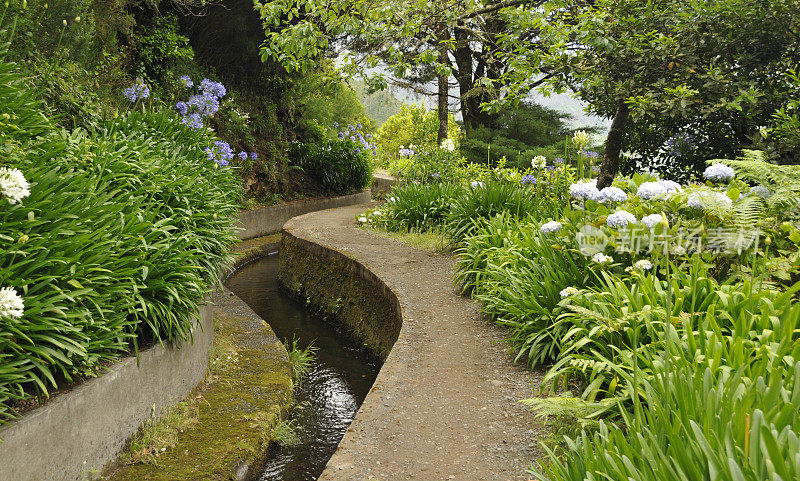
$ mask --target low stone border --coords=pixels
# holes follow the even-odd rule
[[[0,428],[0,480],[27,481],[81,481],[90,479],[121,454],[126,442],[146,420],[158,415],[184,398],[205,376],[213,337],[212,308],[204,305],[200,311],[199,327],[194,329],[192,343],[158,345],[140,352],[138,363],[136,357],[127,357],[112,365],[104,375],[83,382],[70,391],[56,396],[44,405]]]
[[[272,206],[263,207],[247,211],[241,212],[239,226],[242,230],[238,233],[240,240],[246,240],[280,232],[284,224],[293,217],[316,211],[366,203],[371,201],[371,192],[369,188],[359,193],[337,197],[303,200]]]

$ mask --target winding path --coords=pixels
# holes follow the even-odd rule
[[[419,250],[356,227],[353,217],[366,206],[355,206],[306,214],[289,221],[283,228],[292,236],[333,249],[355,259],[377,276],[397,295],[403,310],[403,328],[373,387],[320,480],[414,479],[429,480],[526,480],[525,468],[541,454],[538,445],[546,430],[518,400],[534,396],[538,390],[543,372],[529,370],[510,361],[502,339],[508,333],[483,321],[475,303],[456,294],[451,286],[454,263],[453,257]]]

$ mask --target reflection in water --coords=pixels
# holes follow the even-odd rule
[[[311,317],[306,310],[279,292],[277,285],[278,255],[269,255],[244,267],[228,280],[227,286],[260,316],[268,322],[280,339],[290,341],[297,336],[299,346],[305,347],[312,342],[318,347],[316,365],[305,380],[296,396],[297,403],[301,406],[295,415],[301,444],[297,446],[279,448],[268,461],[260,481],[312,481],[318,478],[337,446],[375,379],[380,365],[371,361],[355,346],[325,323]]]

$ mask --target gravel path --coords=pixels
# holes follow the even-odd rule
[[[402,330],[373,387],[320,480],[412,479],[435,480],[527,480],[525,468],[541,454],[538,443],[546,433],[545,426],[517,401],[537,395],[543,373],[512,364],[502,341],[507,332],[485,322],[474,302],[455,293],[452,284],[454,260],[451,256],[425,252],[355,227],[354,217],[365,206],[355,206],[307,214],[289,221],[284,229],[293,236],[337,250],[358,261],[380,278],[395,292],[402,306],[404,317]]]

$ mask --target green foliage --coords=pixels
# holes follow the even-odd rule
[[[170,14],[162,16],[156,16],[151,25],[143,26],[138,37],[137,62],[137,74],[143,78],[168,82],[174,82],[189,63],[194,60],[194,51],[190,45],[187,37],[179,33],[178,20],[177,15]]]
[[[541,215],[546,215],[548,209],[547,202],[537,203],[538,199],[532,197],[532,192],[526,187],[504,182],[490,181],[482,184],[476,184],[470,188],[462,195],[453,201],[451,209],[447,219],[447,232],[449,237],[457,242],[461,242],[475,232],[481,220],[489,219],[500,213],[508,213],[514,218],[524,218],[537,212]]]
[[[304,118],[312,120],[327,130],[336,131],[333,127],[334,123],[341,125],[356,124],[369,125],[369,120],[366,115],[364,107],[359,101],[355,89],[341,81],[332,80],[323,74],[312,74],[298,80],[296,88],[305,93],[301,100],[303,105],[302,109]]]
[[[399,151],[401,147],[412,148],[417,152],[432,151],[437,148],[438,118],[436,112],[419,105],[411,105],[403,104],[400,112],[388,118],[380,127],[376,136],[376,142],[378,149],[378,155],[381,162],[386,163],[400,158]],[[448,125],[448,138],[457,143],[462,135],[461,130],[451,114]]]
[[[395,187],[387,200],[385,208],[387,215],[387,227],[391,230],[425,232],[442,226],[450,210],[451,204],[458,196],[462,194],[464,189],[456,184],[443,182],[441,183],[424,184],[410,183]]]
[[[316,353],[319,349],[311,343],[305,348],[298,346],[298,339],[294,338],[291,344],[291,348],[288,352],[292,375],[295,385],[299,386],[302,381],[311,371],[316,361]],[[286,345],[288,345],[288,339]]]
[[[312,179],[318,183],[326,194],[346,194],[366,188],[372,182],[372,166],[371,155],[366,151],[361,151],[351,140],[327,140],[317,144],[293,144],[290,155],[292,165],[299,167]]]
[[[183,126],[173,113],[132,113],[92,134],[80,130],[70,133],[53,130],[37,110],[39,106],[7,64],[0,62],[0,74],[10,81],[0,88],[2,103],[13,107],[14,122],[0,124],[0,138],[4,138],[3,166],[19,168],[31,184],[31,194],[18,204],[4,204],[0,210],[0,286],[15,288],[26,304],[21,319],[0,318],[0,416],[9,416],[8,403],[37,394],[44,397],[52,389],[79,377],[96,374],[102,365],[119,357],[140,342],[190,340],[198,309],[209,290],[218,283],[218,269],[228,261],[238,197],[237,179],[230,169],[217,169],[207,161],[203,148],[213,141],[206,130],[196,131]]]
[[[797,216],[798,207],[798,199],[800,199],[800,166],[794,165],[777,165],[767,162],[766,157],[763,152],[757,151],[745,150],[739,158],[732,160],[721,160],[726,164],[736,169],[738,176],[747,181],[766,187],[769,191],[769,195],[765,196],[764,200],[773,215]]]

